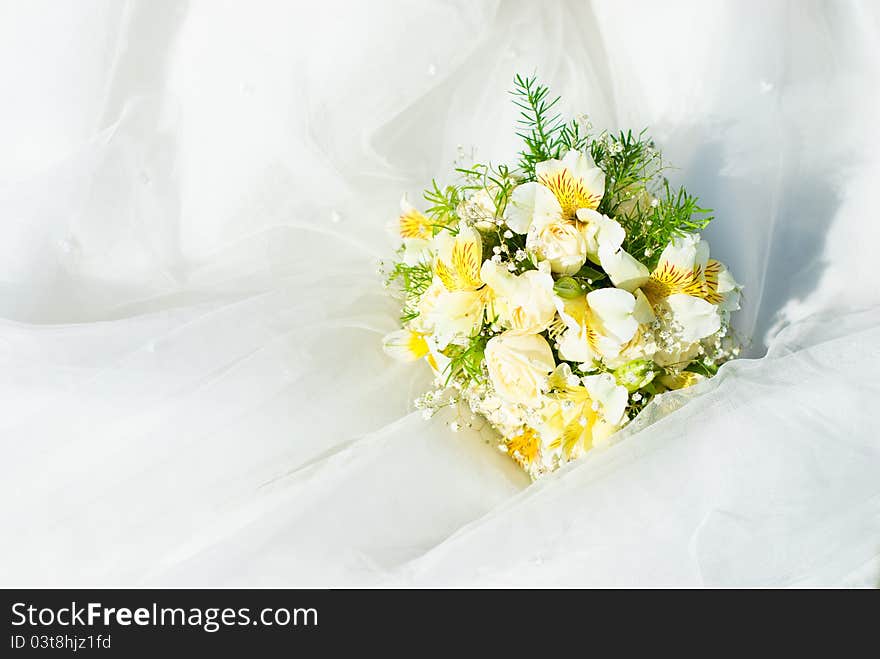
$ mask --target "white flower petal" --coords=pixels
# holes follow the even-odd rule
[[[481,322],[485,305],[482,292],[476,291],[458,291],[450,292],[445,290],[435,299],[430,315],[430,321],[433,328],[435,341],[440,349],[444,348],[456,337],[469,336]]]
[[[538,179],[550,177],[564,169],[568,169],[566,165],[563,161],[556,159],[550,159],[536,164],[535,169],[535,174]]]
[[[704,271],[709,259],[710,249],[708,241],[704,240],[698,236],[694,246],[694,268],[699,268]]]
[[[570,328],[565,331],[560,337],[558,343],[558,352],[560,357],[565,360],[578,363],[592,364],[599,356],[592,351],[586,339],[578,329]]]
[[[618,222],[592,209],[578,209],[577,218],[584,226],[583,231],[587,247],[587,255],[594,263],[599,264],[599,249],[604,248],[613,252],[620,248],[626,236],[625,230]]]
[[[539,183],[532,182],[519,185],[513,192],[505,210],[505,219],[509,228],[517,234],[526,234],[533,222],[538,221],[543,223],[558,219],[562,211],[561,207],[551,191]]]
[[[697,253],[697,245],[701,239],[696,233],[684,236],[676,236],[664,249],[658,263],[658,269],[666,265],[689,272],[693,270],[696,263]]]
[[[598,375],[585,376],[582,380],[591,398],[599,403],[601,415],[605,422],[617,426],[622,422],[628,400],[628,393],[625,387],[617,384],[613,376],[608,373],[596,374]]]
[[[592,312],[600,321],[602,325],[600,333],[615,339],[622,344],[632,339],[638,328],[638,323],[633,316],[636,301],[632,294],[624,290],[613,288],[604,288],[587,293],[587,301]]]
[[[717,292],[721,294],[727,293],[736,289],[741,288],[740,284],[736,282],[731,272],[722,263],[721,269],[718,275],[718,285]]]
[[[487,259],[483,264],[480,271],[480,277],[482,281],[490,287],[497,296],[507,296],[512,292],[515,281],[515,276],[510,273],[506,267]]]
[[[399,361],[408,362],[415,361],[425,356],[429,353],[429,347],[423,336],[408,329],[400,329],[386,335],[383,339],[383,349],[386,354]]]
[[[403,255],[403,262],[411,267],[422,263],[430,263],[433,259],[433,255],[431,247],[431,241],[425,239],[413,238],[403,239],[404,250]]]
[[[648,324],[652,322],[657,318],[648,299],[640,289],[637,289],[634,293],[636,302],[633,313],[633,316],[639,324]]]
[[[549,273],[536,270],[529,271],[517,276],[510,273],[503,267],[487,259],[481,270],[481,278],[493,292],[494,296],[493,306],[501,325],[508,329],[532,334],[541,332],[549,326],[556,314],[556,303],[553,287],[553,279]]]
[[[597,167],[589,154],[574,150],[569,150],[561,161],[564,166],[568,168],[575,178],[581,180],[584,186],[588,191],[598,193],[601,197],[604,192],[605,179],[605,175],[603,171]]]
[[[602,245],[599,250],[599,262],[615,286],[630,292],[635,290],[646,283],[650,277],[650,272],[644,265],[627,252],[621,249],[613,251]]]
[[[674,315],[675,319],[683,328],[682,335],[685,341],[696,341],[712,335],[720,329],[720,318],[717,307],[702,299],[684,294],[674,294],[667,297],[667,302]]]

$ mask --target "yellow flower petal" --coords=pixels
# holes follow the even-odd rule
[[[479,233],[471,227],[462,226],[458,234],[453,238],[447,235],[439,240],[440,244],[434,266],[435,273],[449,291],[458,291],[475,290],[481,286],[480,271],[482,263],[482,243]]]
[[[540,446],[540,441],[538,435],[535,430],[529,427],[525,427],[520,435],[509,439],[505,443],[505,447],[509,456],[515,460],[521,467],[527,470],[537,457]]]
[[[406,239],[422,239],[426,240],[430,238],[432,234],[432,223],[428,218],[407,202],[404,199],[401,203],[402,212],[398,219],[398,228],[401,238]]]
[[[386,354],[399,361],[408,362],[415,361],[429,354],[429,347],[425,338],[422,334],[406,329],[402,329],[390,333],[383,338],[383,349]]]

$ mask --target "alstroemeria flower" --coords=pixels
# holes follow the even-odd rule
[[[511,230],[520,234],[527,234],[527,249],[541,260],[549,261],[553,272],[572,275],[585,263],[587,249],[583,223],[578,220],[577,213],[579,209],[595,209],[599,204],[604,193],[605,175],[586,154],[571,149],[561,160],[549,160],[538,164],[535,169],[537,181],[520,185],[513,191],[505,212],[506,221]]]
[[[605,176],[588,155],[572,149],[560,160],[553,159],[537,164],[535,170],[537,181],[518,186],[513,193],[506,212],[507,225],[515,232],[525,235],[534,219],[548,218],[575,221],[577,210],[582,208],[595,209],[600,203],[604,193]]]
[[[462,223],[457,235],[453,236],[444,230],[433,239],[438,253],[434,261],[434,272],[440,279],[448,291],[473,291],[483,285],[479,275],[482,262],[482,242],[479,232],[466,224]]]
[[[547,396],[548,401],[542,408],[542,422],[538,426],[538,431],[549,450],[560,450],[566,459],[572,459],[593,447],[601,445],[624,424],[628,395],[627,389],[617,383],[611,374],[605,373],[578,378],[572,374],[568,364],[562,364],[554,370],[548,380],[548,386],[551,391]]]
[[[430,337],[411,329],[406,328],[389,333],[383,337],[383,351],[395,360],[403,362],[414,362],[424,357],[435,373],[441,373],[440,363],[444,366],[449,360],[438,351],[429,341]]]
[[[442,350],[455,338],[468,336],[481,325],[489,293],[480,278],[480,269],[482,261],[482,242],[479,233],[473,228],[463,223],[455,237],[445,231],[435,236],[436,255],[434,262],[435,282],[440,281],[439,289],[433,284],[423,297],[427,296],[422,312],[426,317],[426,321],[432,329],[434,343]]]
[[[431,258],[431,240],[433,233],[433,223],[403,197],[400,202],[401,212],[394,226],[396,232],[401,239],[404,247],[403,262],[409,265],[415,265],[421,262],[429,262]]]
[[[580,208],[577,212],[578,220],[583,224],[586,241],[588,258],[595,263],[601,265],[611,280],[615,287],[633,292],[647,281],[649,277],[648,269],[623,249],[622,245],[626,235],[625,230],[618,222],[594,210]]]
[[[433,302],[432,307],[428,315],[427,319],[433,330],[431,338],[432,342],[441,350],[457,339],[471,336],[482,324],[485,310],[488,300],[488,292],[485,288],[475,291],[465,290],[449,291],[444,288]]]
[[[514,190],[506,210],[507,225],[516,233],[525,234],[535,219],[575,221],[577,210],[582,208],[595,209],[600,203],[604,193],[605,175],[593,162],[589,155],[571,149],[561,160],[550,160],[537,164],[535,169],[537,181],[522,184]]]
[[[642,289],[652,305],[667,304],[672,311],[676,321],[683,327],[683,338],[687,341],[696,341],[711,335],[719,330],[721,321],[717,306],[728,298],[735,303],[738,286],[728,274],[723,275],[724,290],[719,290],[719,279],[727,269],[719,262],[709,259],[709,245],[696,234],[674,238],[664,250],[656,267]]]
[[[615,288],[603,288],[574,299],[559,300],[558,311],[567,328],[559,338],[559,354],[564,360],[590,364],[601,359],[615,358],[627,344],[635,337],[640,323],[649,322],[651,317],[650,307],[640,298],[627,291]]]
[[[412,362],[429,355],[430,350],[424,335],[409,329],[400,329],[387,334],[383,339],[383,349],[386,354],[399,361],[408,362]]]
[[[417,307],[418,316],[410,323],[410,327],[428,337],[428,342],[435,352],[445,349],[450,342],[457,338],[470,336],[482,323],[488,293],[485,288],[475,291],[449,291],[436,274],[431,284],[419,299]]]
[[[707,378],[704,375],[687,371],[684,371],[673,374],[661,375],[658,380],[661,384],[671,390],[683,389],[694,385]]]
[[[539,455],[541,444],[541,439],[539,433],[533,428],[526,426],[521,430],[520,434],[513,436],[505,441],[505,447],[508,454],[513,459],[524,469],[528,471],[533,463]]]
[[[504,266],[488,260],[483,263],[480,274],[481,278],[492,291],[492,309],[500,325],[507,329],[517,333],[536,334],[546,329],[554,319],[556,314],[556,302],[553,290],[554,282],[552,276],[546,269],[530,270],[518,275],[511,274]]]

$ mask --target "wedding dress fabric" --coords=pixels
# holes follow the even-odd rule
[[[877,214],[880,13],[873,2],[474,2],[470,0],[385,2],[43,1],[0,1],[0,148],[0,569],[2,585],[505,585],[602,586],[879,585],[880,576],[880,287],[874,285],[880,230]],[[515,111],[506,93],[515,72],[534,72],[564,98],[565,111],[589,113],[596,129],[649,128],[674,169],[669,177],[696,192],[717,217],[704,236],[746,289],[735,328],[750,341],[744,356],[698,387],[659,399],[611,445],[534,484],[488,442],[484,431],[450,432],[447,414],[425,422],[410,404],[431,380],[426,368],[393,363],[381,353],[380,337],[396,327],[396,308],[382,287],[376,262],[393,248],[385,229],[403,192],[413,201],[432,177],[448,181],[460,152],[499,162],[515,156]]]

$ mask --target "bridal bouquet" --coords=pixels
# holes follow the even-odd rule
[[[739,308],[740,287],[723,264],[710,258],[708,244],[698,233],[712,218],[685,189],[672,189],[664,176],[665,164],[644,133],[593,134],[585,117],[564,121],[554,110],[558,102],[533,78],[517,77],[512,94],[522,112],[518,134],[525,144],[515,165],[474,164],[456,169],[461,180],[444,187],[435,182],[425,193],[426,207],[420,210],[404,200],[394,229],[401,243],[396,260],[382,265],[388,284],[400,295],[402,328],[383,338],[387,354],[406,361],[426,360],[435,374],[435,387],[415,402],[427,418],[444,406],[458,406],[459,418],[451,423],[453,431],[481,416],[498,432],[498,445],[535,478],[607,442],[656,396],[714,375],[720,365],[740,352],[729,328],[729,313]]]

